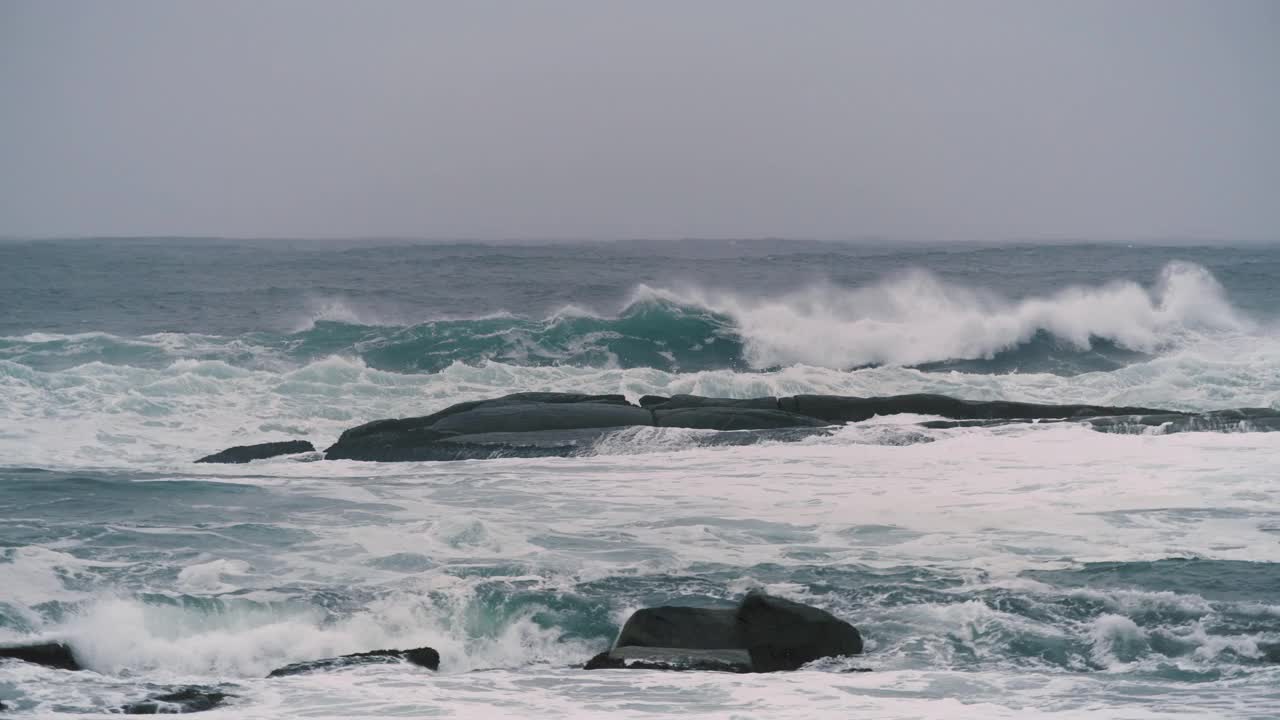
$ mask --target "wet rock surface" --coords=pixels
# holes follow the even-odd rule
[[[816,659],[857,655],[864,649],[861,635],[855,627],[823,610],[756,591],[748,594],[736,608],[706,608],[667,606],[639,610],[628,619],[612,649],[594,657],[585,665],[586,669],[639,669],[712,670],[736,672],[771,672],[796,669]]]

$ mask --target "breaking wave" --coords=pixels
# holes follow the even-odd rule
[[[790,294],[760,298],[728,292],[637,287],[621,309],[611,315],[569,306],[543,319],[505,313],[476,318],[437,319],[411,324],[383,324],[332,301],[323,304],[291,334],[253,333],[234,337],[173,333],[128,338],[102,333],[58,335],[40,333],[0,339],[0,358],[48,371],[96,362],[156,368],[180,359],[219,360],[241,368],[292,368],[334,355],[357,358],[371,368],[402,373],[439,372],[457,362],[474,365],[491,361],[520,366],[570,366],[600,368],[652,368],[668,372],[719,370],[756,371],[800,365],[842,370],[876,365],[985,373],[1048,372],[1064,375],[1113,369],[1181,348],[1259,332],[1254,322],[1232,306],[1217,279],[1199,265],[1177,262],[1167,265],[1151,288],[1129,280],[1097,286],[1073,286],[1045,295],[1013,300],[985,290],[947,282],[923,270],[910,271],[865,287],[811,286]]]

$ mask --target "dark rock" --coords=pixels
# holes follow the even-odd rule
[[[278,456],[310,452],[314,452],[316,448],[308,441],[293,440],[232,447],[224,450],[201,458],[194,462],[199,463],[247,463],[254,460],[264,459]]]
[[[627,402],[624,396],[531,392],[510,395],[495,399],[460,403],[428,416],[393,420],[377,420],[345,431],[336,442],[325,451],[327,459],[387,461],[442,460],[490,457],[497,451],[492,447],[482,449],[478,452],[458,445],[440,446],[445,440],[465,444],[468,436],[503,433],[576,430],[653,424],[652,414]],[[565,453],[542,451],[540,455],[556,455]]]
[[[653,417],[649,411],[638,407],[590,402],[576,403],[514,403],[483,406],[447,417],[435,423],[433,429],[438,432],[459,435],[504,432],[521,432],[653,425]]]
[[[859,422],[877,416],[908,413],[939,416],[959,420],[1079,418],[1149,414],[1181,414],[1170,411],[1145,408],[1083,405],[1054,405],[1001,401],[972,401],[931,394],[910,394],[904,395],[866,398],[818,395],[799,395],[778,401],[781,409],[818,418],[832,423]]]
[[[334,446],[351,445],[361,442],[375,441],[382,436],[391,436],[416,432],[431,427],[443,419],[481,407],[529,403],[557,404],[562,403],[590,403],[629,406],[623,395],[593,395],[569,393],[528,392],[512,394],[498,398],[459,403],[427,416],[399,419],[375,420],[345,431]]]
[[[1034,424],[1038,425],[1057,424],[1074,421],[1066,418],[1051,418],[1047,419],[985,419],[963,420],[936,420],[917,423],[918,426],[930,429],[949,429],[971,427],[996,427],[1017,424]]]
[[[192,713],[210,710],[220,705],[231,696],[221,691],[205,687],[193,686],[173,692],[152,696],[140,701],[121,706],[115,710],[123,714],[169,714]]]
[[[745,598],[737,614],[745,646],[750,655],[753,668],[757,673],[796,669],[819,658],[858,655],[863,651],[863,642],[858,629],[823,610],[753,591]]]
[[[435,442],[398,451],[398,460],[439,461],[520,457],[518,458],[570,457],[583,454],[590,451],[601,437],[618,428],[593,428],[576,430],[536,431],[517,433],[486,433],[445,437]]]
[[[670,410],[692,408],[729,408],[771,410],[781,410],[778,398],[774,397],[764,397],[745,399],[714,398],[694,395],[676,395],[670,398],[665,398],[663,402],[647,405],[641,399],[641,406],[656,410]]]
[[[28,645],[0,647],[0,658],[10,658],[57,669],[76,671],[83,670],[83,666],[77,661],[71,648],[66,644],[54,642]]]
[[[1280,431],[1280,411],[1267,408],[1242,408],[1207,412],[1192,415],[1167,413],[1162,414],[1091,418],[1087,421],[1093,429],[1103,432],[1121,434],[1142,434],[1153,431],[1162,434],[1185,432],[1257,432]]]
[[[930,393],[879,397],[850,397],[819,395],[741,399],[712,398],[692,395],[644,396],[638,408],[619,395],[535,392],[456,404],[425,417],[373,421],[345,431],[336,443],[326,450],[327,459],[382,461],[452,460],[500,457],[564,457],[582,453],[604,432],[634,425],[734,431],[795,431],[774,439],[799,439],[819,428],[866,420],[872,417],[906,413],[939,416],[947,419],[924,422],[926,428],[944,428],[1031,421],[1089,421],[1098,430],[1113,432],[1137,432],[1140,426],[1159,426],[1168,432],[1187,430],[1280,430],[1280,412],[1264,408],[1228,411],[1198,415],[1146,408],[1085,405],[1054,405],[1001,401],[970,401]],[[756,441],[762,438],[728,439],[729,444]]]
[[[736,608],[724,609],[672,606],[639,609],[628,619],[615,643],[616,647],[680,648],[685,649],[723,649],[744,647],[739,635]]]
[[[584,665],[584,669],[641,669],[683,671],[712,671],[746,673],[753,671],[749,653],[741,649],[689,649],[627,646],[615,648],[595,656]]]
[[[672,427],[726,431],[771,429],[801,427],[821,427],[831,424],[824,421],[803,415],[776,410],[728,407],[691,407],[672,409],[653,409],[656,423],[659,427]]]
[[[422,647],[406,650],[378,650],[362,653],[349,654],[333,658],[295,663],[271,671],[267,677],[272,678],[366,664],[381,664],[405,662],[438,671],[440,659],[438,652],[430,647]]]
[[[612,655],[612,650],[607,650],[596,655],[591,658],[584,664],[583,669],[587,670],[606,669],[620,669],[625,668],[625,663],[620,659],[614,659]]]
[[[734,609],[700,608],[666,606],[639,610],[629,618],[612,649],[591,659],[585,668],[708,669],[737,672],[769,672],[795,669],[820,658],[856,655],[862,653],[863,643],[857,628],[823,610],[753,591]]]

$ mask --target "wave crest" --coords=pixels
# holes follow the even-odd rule
[[[950,360],[988,359],[1030,343],[1039,336],[1048,336],[1061,348],[1077,352],[1090,350],[1099,338],[1124,349],[1146,353],[1165,350],[1203,332],[1240,332],[1250,330],[1252,324],[1231,306],[1222,287],[1209,271],[1197,265],[1179,262],[1166,265],[1152,290],[1128,280],[1095,287],[1069,287],[1051,295],[1013,301],[986,290],[954,284],[918,269],[871,286],[851,289],[817,285],[780,298],[756,300],[734,295],[700,296],[694,301],[729,317],[743,341],[745,361],[754,369],[802,364],[832,368],[884,365],[911,366]]]
[[[911,270],[869,286],[850,288],[816,284],[786,295],[760,298],[741,293],[636,287],[616,314],[569,305],[540,320],[508,313],[470,318],[444,318],[406,325],[388,324],[384,317],[366,317],[339,303],[324,306],[301,330],[290,334],[252,333],[235,337],[167,333],[127,339],[103,333],[0,338],[0,358],[49,371],[95,362],[157,368],[179,359],[222,360],[244,368],[283,370],[337,355],[359,358],[370,367],[401,373],[440,372],[457,362],[475,365],[492,362],[524,366],[567,366],[605,368],[650,368],[671,372],[769,369],[801,365],[843,370],[876,365],[982,372],[1048,372],[1068,374],[1115,369],[1157,353],[1257,331],[1252,322],[1232,306],[1219,282],[1202,266],[1178,262],[1167,265],[1150,289],[1130,280],[1098,286],[1071,286],[1049,295],[1012,300],[981,288],[951,283],[923,270]]]

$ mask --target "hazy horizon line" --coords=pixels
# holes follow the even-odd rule
[[[747,236],[628,236],[606,237],[580,236],[537,236],[515,237],[466,236],[452,237],[406,235],[217,235],[172,233],[174,234],[0,235],[0,242],[12,243],[63,242],[138,242],[172,240],[180,241],[239,242],[361,243],[370,242],[429,245],[564,245],[644,243],[662,244],[685,243],[762,243],[767,242],[854,245],[1091,245],[1116,245],[1120,244],[1166,246],[1224,245],[1262,245],[1280,243],[1280,232],[1274,237],[1218,237],[1208,236],[1102,237],[1056,236],[988,238],[940,238],[874,235],[833,237],[769,235]]]

